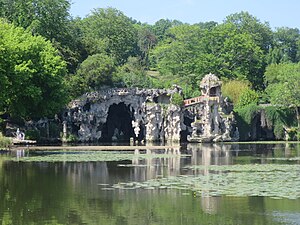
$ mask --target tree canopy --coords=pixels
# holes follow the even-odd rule
[[[137,31],[133,25],[132,21],[120,11],[113,8],[108,8],[104,9],[100,8],[101,9],[96,9],[87,17],[82,20],[81,27],[83,31],[83,39],[89,54],[103,53],[104,52],[110,55],[116,59],[117,64],[121,64],[125,63],[128,57],[134,55],[136,51],[137,47]]]
[[[300,127],[300,119],[299,115],[300,99],[300,63],[295,64],[291,63],[284,63],[280,64],[274,64],[269,66],[266,70],[265,75],[267,86],[266,92],[269,94],[271,103],[280,107],[281,106],[294,108],[297,114],[298,124],[299,129]]]
[[[0,83],[0,112],[23,118],[36,118],[44,116],[50,116],[57,112],[66,102],[63,79],[66,73],[66,65],[53,46],[41,36],[33,36],[30,32],[26,31],[22,28],[17,27],[0,19],[0,72],[1,76]]]
[[[117,9],[111,8],[97,8],[84,18],[72,18],[69,12],[71,1],[67,0],[0,0],[1,27],[0,34],[0,69],[1,73],[0,86],[0,111],[26,118],[53,114],[65,101],[65,96],[77,97],[86,92],[96,90],[104,86],[147,87],[167,88],[174,84],[181,85],[186,98],[199,95],[199,82],[206,73],[213,73],[228,84],[239,84],[235,91],[247,83],[246,94],[230,92],[234,97],[233,102],[238,103],[242,98],[242,105],[257,101],[257,93],[267,97],[264,101],[279,102],[291,105],[299,105],[293,97],[298,93],[291,93],[285,98],[279,94],[279,89],[300,89],[297,74],[293,68],[297,67],[300,60],[300,35],[299,28],[280,27],[272,30],[267,22],[263,22],[247,12],[241,12],[228,15],[222,23],[212,21],[189,24],[177,20],[161,19],[152,25],[139,22],[129,17]],[[32,109],[22,103],[32,102]],[[68,95],[63,95],[64,91],[68,91]],[[280,96],[282,101],[276,101]]]

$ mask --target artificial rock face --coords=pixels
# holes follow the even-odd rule
[[[172,98],[175,93],[182,95],[182,91],[177,85],[172,90],[158,89],[109,89],[97,92],[88,93],[73,101],[69,105],[63,116],[63,127],[64,139],[71,134],[77,136],[79,141],[84,142],[100,141],[104,142],[119,141],[127,141],[131,140],[140,141],[179,141],[183,124],[181,107],[176,105],[172,104]]]
[[[187,140],[191,142],[208,142],[231,141],[235,141],[239,139],[238,130],[234,126],[234,120],[233,113],[226,110],[226,101],[224,101],[221,92],[221,82],[218,77],[212,74],[207,74],[201,82],[200,87],[202,95],[196,98],[190,99],[185,100],[185,117],[190,119],[190,126],[186,127],[190,129],[188,137],[187,135]]]

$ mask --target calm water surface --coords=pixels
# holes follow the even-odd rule
[[[209,176],[210,171],[195,171],[187,170],[183,167],[194,165],[223,165],[246,164],[296,164],[300,166],[300,160],[276,160],[276,158],[296,158],[300,156],[300,144],[276,144],[190,145],[180,147],[180,153],[190,155],[186,157],[158,158],[117,162],[58,162],[54,163],[40,162],[13,162],[11,158],[27,156],[33,153],[26,151],[17,151],[10,153],[0,152],[0,224],[112,224],[121,225],[160,224],[173,225],[214,224],[300,224],[300,199],[274,199],[267,197],[233,197],[229,196],[203,197],[195,195],[191,192],[171,189],[157,190],[103,190],[103,184],[111,184],[136,181],[145,181],[162,177],[175,176],[200,173]],[[131,167],[119,166],[130,164],[136,165]],[[177,150],[175,152],[170,154],[180,154]]]

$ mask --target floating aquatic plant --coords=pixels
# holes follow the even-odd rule
[[[256,164],[254,165],[238,165],[216,166],[193,166],[188,169],[195,170],[200,173],[196,175],[186,175],[167,177],[140,182],[122,183],[111,186],[116,189],[144,189],[148,190],[169,189],[183,190],[186,194],[188,190],[192,192],[197,196],[219,196],[223,195],[232,196],[264,196],[271,197],[276,199],[283,198],[295,199],[300,198],[300,165],[277,165],[273,164],[261,165]]]
[[[12,158],[13,161],[24,162],[88,162],[111,161],[119,161],[139,159],[167,158],[178,157],[184,157],[187,155],[173,154],[135,154],[132,152],[105,151],[78,151],[74,152],[62,151],[56,151],[48,152],[38,151],[40,152],[35,152],[30,156],[16,158]]]

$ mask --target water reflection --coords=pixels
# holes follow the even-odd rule
[[[146,158],[142,159],[135,158],[132,162],[133,169],[131,172],[133,180],[138,181],[143,181],[159,177],[176,176],[180,174],[181,162],[182,158],[181,157],[180,147],[176,148],[169,148],[162,150],[157,150],[149,149],[144,153],[137,149],[135,151],[135,155],[146,154]],[[156,154],[160,154],[166,157],[160,157],[156,158],[152,156]]]
[[[140,151],[136,150],[135,154],[145,154],[150,156],[154,154],[161,154],[160,158],[147,157],[130,161],[114,162],[87,162],[81,163],[75,162],[53,163],[40,162],[34,163],[22,163],[7,161],[7,156],[0,155],[0,224],[130,224],[241,224],[278,224],[278,218],[274,218],[274,212],[286,218],[296,215],[300,208],[300,200],[277,200],[260,197],[212,197],[188,195],[184,197],[180,191],[170,190],[131,190],[109,191],[102,190],[103,184],[115,184],[121,182],[142,181],[170,176],[202,174],[208,176],[212,173],[217,173],[206,169],[193,171],[185,169],[186,166],[201,165],[231,165],[239,163],[270,163],[270,158],[299,157],[299,144],[253,145],[239,144],[189,144],[180,148],[172,149]],[[14,157],[22,157],[30,153],[21,150],[12,153]],[[128,167],[122,167],[121,165],[132,165]]]

